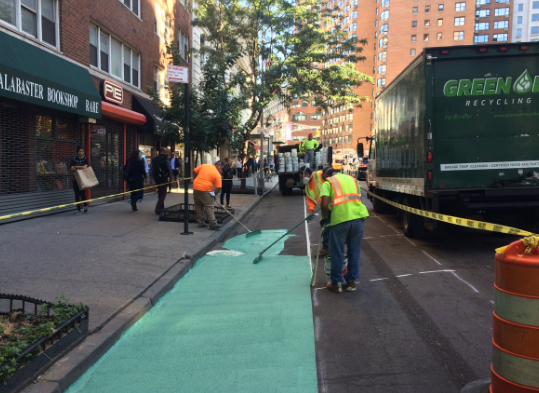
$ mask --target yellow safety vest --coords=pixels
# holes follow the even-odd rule
[[[365,219],[369,217],[367,209],[361,200],[361,195],[358,181],[354,178],[348,175],[341,174],[337,174],[327,179],[331,185],[332,191],[329,208],[331,211],[331,226],[336,225],[340,223],[357,219]]]

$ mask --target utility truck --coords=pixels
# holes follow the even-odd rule
[[[375,100],[375,132],[370,144],[367,183],[370,190],[376,195],[404,205],[428,211],[501,224],[508,224],[533,231],[539,220],[539,49],[539,43],[495,44],[494,45],[426,48]],[[424,229],[435,230],[440,222],[398,210],[406,237],[419,237]],[[388,206],[378,199],[370,196],[375,212],[383,212]],[[358,157],[363,153],[363,144],[358,143]]]

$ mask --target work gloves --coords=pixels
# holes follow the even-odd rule
[[[320,221],[320,227],[324,228],[323,227],[327,224],[327,218],[321,218]]]

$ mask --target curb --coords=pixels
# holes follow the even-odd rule
[[[489,379],[481,379],[470,383],[465,386],[459,393],[488,393],[489,391],[491,380]]]
[[[188,272],[193,268],[198,260],[228,235],[228,230],[239,224],[232,219],[223,226],[221,231],[217,232],[217,236],[213,238],[194,254],[178,261],[139,295],[121,309],[102,325],[89,334],[84,340],[56,362],[42,375],[20,392],[27,393],[61,393],[65,391],[113,346],[120,337],[126,331],[141,318]],[[240,213],[237,217],[240,221],[256,207],[278,184],[277,182]]]

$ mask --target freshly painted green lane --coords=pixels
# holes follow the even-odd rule
[[[284,249],[284,240],[278,243],[266,253],[258,264],[251,263],[259,252],[285,231],[264,231],[261,235],[247,238],[243,235],[228,240],[223,247],[232,251],[212,252],[207,255],[151,310],[136,324],[89,370],[69,389],[67,393],[141,392],[246,393],[287,392],[318,393],[312,311],[309,281],[311,276],[308,257],[277,255]]]

